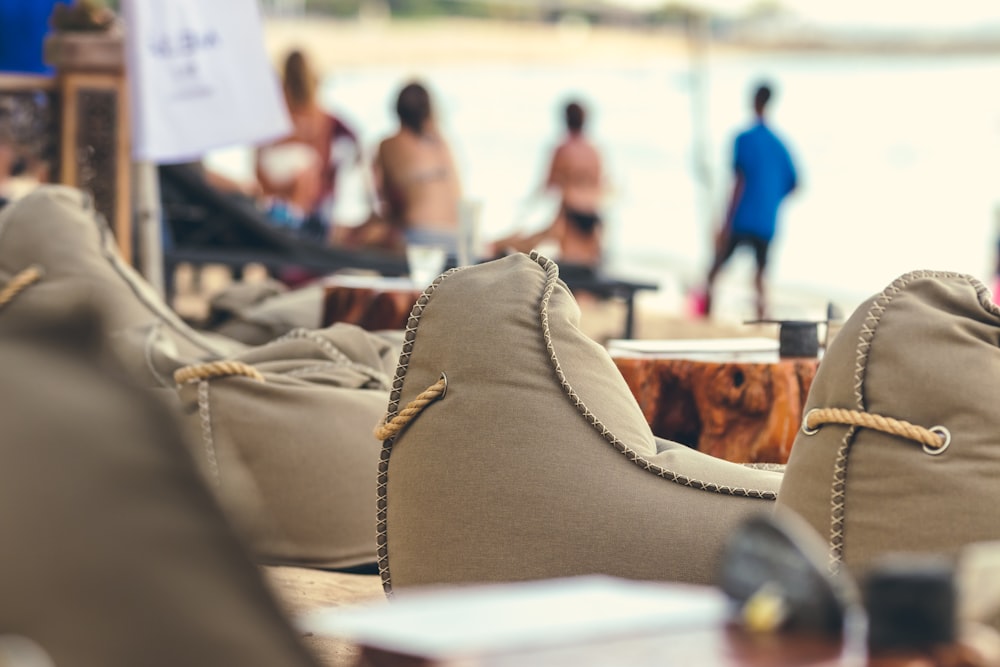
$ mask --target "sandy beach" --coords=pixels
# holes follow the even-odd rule
[[[440,19],[423,21],[391,22],[376,19],[348,21],[311,17],[307,19],[271,18],[265,21],[265,38],[267,49],[276,63],[292,48],[303,48],[309,52],[321,72],[330,73],[341,67],[407,64],[415,68],[439,63],[540,62],[630,62],[670,54],[675,55],[686,52],[688,48],[684,35],[672,30],[633,30],[611,27],[591,27],[583,25],[547,25],[478,21],[467,19]]]

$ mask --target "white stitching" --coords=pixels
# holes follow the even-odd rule
[[[409,315],[404,332],[404,340],[396,370],[391,383],[391,388],[385,421],[390,421],[398,412],[404,380],[410,361],[420,319],[430,298],[441,282],[466,267],[456,267],[442,274],[428,286],[414,304]],[[388,565],[387,538],[387,484],[388,464],[395,438],[391,438],[383,442],[377,471],[376,485],[377,491],[376,518],[376,532],[377,564],[384,591],[387,597],[393,597]]]
[[[772,491],[728,486],[691,478],[653,463],[643,457],[612,433],[608,428],[585,404],[566,379],[553,346],[552,334],[549,326],[548,305],[558,280],[558,267],[554,262],[533,251],[530,256],[546,271],[547,279],[541,302],[540,318],[543,330],[543,337],[556,376],[562,388],[581,414],[616,450],[625,455],[628,460],[642,468],[672,482],[710,492],[759,499],[774,500],[777,494]]]
[[[275,345],[285,341],[294,340],[303,340],[314,343],[334,362],[339,365],[345,366],[366,376],[378,383],[380,389],[388,389],[390,384],[389,376],[385,373],[369,366],[352,361],[347,355],[340,350],[330,341],[312,330],[301,328],[296,328],[278,338],[263,345],[258,349]]]
[[[160,385],[165,388],[171,388],[175,386],[174,382],[162,375],[156,367],[153,358],[153,348],[155,347],[154,340],[159,330],[160,323],[154,323],[146,337],[144,344],[144,356],[149,371]]]
[[[217,490],[221,489],[221,477],[212,430],[210,404],[209,399],[210,388],[207,379],[199,382],[197,392],[198,406],[202,437],[209,472],[214,486]]]

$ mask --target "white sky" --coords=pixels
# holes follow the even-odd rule
[[[858,26],[885,26],[943,28],[973,27],[980,24],[1000,22],[1000,3],[995,0],[957,0],[922,2],[911,0],[775,0],[781,5],[808,20],[823,24]],[[738,12],[756,4],[751,0],[685,0],[687,4],[704,7],[722,12]],[[619,4],[642,9],[650,9],[662,6],[665,0],[613,0]]]

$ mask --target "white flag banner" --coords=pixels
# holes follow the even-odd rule
[[[134,159],[159,163],[173,163],[197,159],[210,149],[266,142],[288,134],[292,130],[277,76],[265,50],[261,19],[256,0],[125,0],[122,7],[126,26],[127,69],[130,87],[133,151]]]

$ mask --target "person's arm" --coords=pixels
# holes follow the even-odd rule
[[[553,152],[546,178],[540,189],[541,192],[553,189],[561,189],[564,184],[563,172],[564,168],[563,164],[564,160],[564,150],[563,146],[559,146]]]
[[[225,192],[234,192],[242,194],[248,197],[254,198],[260,194],[261,190],[260,184],[255,179],[248,182],[238,181],[205,167],[204,172],[204,177],[206,182],[215,189]]]
[[[719,232],[719,236],[720,240],[728,237],[732,230],[732,226],[736,208],[742,196],[745,186],[745,180],[742,170],[737,170],[734,175],[734,182],[723,224]]]
[[[796,190],[798,186],[798,176],[794,161],[786,148],[786,155],[788,168],[789,180],[786,195],[790,194]]]
[[[733,185],[726,211],[722,224],[716,235],[716,244],[721,244],[731,233],[736,209],[745,188],[745,178],[742,166],[743,160],[743,146],[742,137],[738,137],[734,143],[733,156]]]
[[[282,196],[282,190],[275,182],[270,179],[266,169],[263,166],[263,154],[269,146],[264,146],[258,148],[255,152],[255,173],[256,181],[259,186],[260,193],[264,195],[275,196]]]

